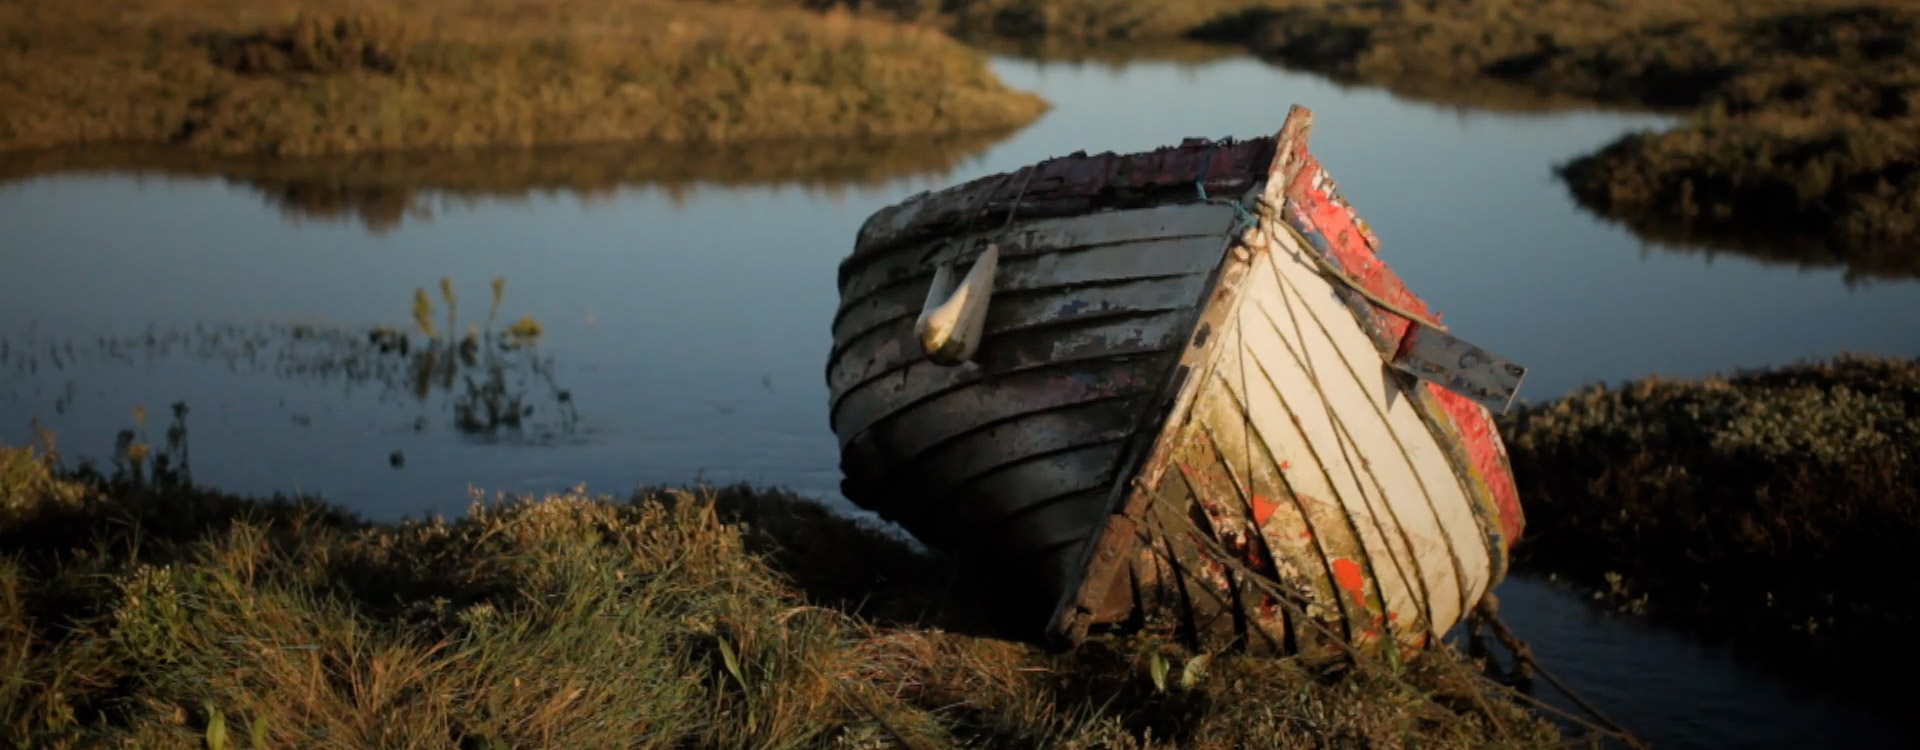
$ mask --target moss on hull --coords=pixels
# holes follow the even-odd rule
[[[1528,503],[1529,536],[1515,549],[1516,567],[1564,574],[1622,605],[1756,645],[1778,657],[1838,673],[1867,673],[1920,665],[1920,650],[1910,636],[1920,624],[1920,580],[1912,575],[1920,528],[1920,361],[1851,356],[1764,371],[1692,381],[1644,380],[1613,389],[1596,386],[1549,404],[1520,410],[1503,423],[1517,480]]]
[[[228,747],[943,747],[1319,747],[1326,741],[1380,747],[1537,747],[1556,740],[1554,729],[1493,693],[1447,652],[1418,660],[1402,679],[1308,674],[1286,661],[1215,658],[1209,664],[1153,642],[1096,641],[1072,654],[1047,653],[1016,643],[962,634],[970,607],[945,595],[946,568],[900,543],[788,495],[733,489],[705,495],[653,491],[626,503],[576,494],[479,504],[461,520],[372,525],[316,502],[244,500],[189,488],[66,479],[25,449],[0,448],[0,731],[25,747],[202,747],[212,733],[225,733]],[[1167,660],[1166,690],[1155,687],[1154,653]]]
[[[981,55],[929,30],[799,11],[664,0],[520,0],[447,6],[406,4],[375,14],[347,0],[286,0],[266,4],[236,0],[172,0],[158,4],[103,0],[76,0],[64,3],[0,3],[0,151],[105,142],[164,144],[223,154],[331,154],[377,150],[640,140],[686,141],[761,138],[951,133],[1004,129],[1029,123],[1046,108],[1036,96],[1010,90],[990,73]]]

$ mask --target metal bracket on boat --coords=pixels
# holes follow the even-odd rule
[[[1299,246],[1302,253],[1318,265],[1323,275],[1379,310],[1399,316],[1412,324],[1387,362],[1389,366],[1421,380],[1428,381],[1473,400],[1497,414],[1504,414],[1509,410],[1527,371],[1525,367],[1454,335],[1446,327],[1379,297],[1341,268],[1324,236],[1295,222],[1305,223],[1296,213],[1290,216],[1274,209],[1271,203],[1261,200],[1259,207],[1271,224],[1284,228]]]
[[[1398,350],[1387,364],[1420,379],[1435,383],[1481,404],[1497,414],[1506,414],[1527,371],[1524,367],[1455,336],[1446,330],[1420,325],[1410,327]]]
[[[990,243],[955,289],[953,261],[942,263],[936,270],[914,330],[924,353],[937,364],[953,366],[971,359],[978,349],[981,340],[999,252],[998,245]]]

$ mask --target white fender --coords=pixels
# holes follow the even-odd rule
[[[955,290],[953,262],[943,263],[936,271],[914,330],[924,352],[933,362],[952,367],[971,359],[978,349],[981,340],[999,252],[997,244],[989,244]]]

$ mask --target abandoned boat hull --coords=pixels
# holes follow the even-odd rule
[[[1165,625],[1204,642],[1272,652],[1321,653],[1382,644],[1418,649],[1456,623],[1503,574],[1507,543],[1519,530],[1518,506],[1485,407],[1455,392],[1476,389],[1481,402],[1499,403],[1501,384],[1429,361],[1462,342],[1381,310],[1382,299],[1407,316],[1428,314],[1372,255],[1374,242],[1305,147],[1310,115],[1297,107],[1278,137],[1241,143],[1193,142],[1144,154],[1065,157],[910,200],[872,216],[840,274],[841,303],[828,370],[832,423],[842,445],[843,494],[937,546],[972,560],[1004,579],[1014,617],[1071,644],[1101,623]],[[991,248],[997,258],[977,352],[959,365],[936,362],[915,324],[934,277],[971,265]],[[1454,380],[1446,391],[1407,373]],[[1337,283],[1327,268],[1355,271]]]

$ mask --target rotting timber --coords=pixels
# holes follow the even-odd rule
[[[1004,583],[1004,614],[1038,639],[1076,645],[1094,628],[1117,626],[1168,631],[1204,648],[1323,656],[1351,649],[1402,656],[1428,645],[1467,615],[1502,577],[1524,519],[1491,410],[1506,410],[1525,370],[1452,335],[1376,256],[1378,243],[1307,147],[1313,115],[1296,105],[1277,135],[1244,141],[1199,140],[1139,154],[1071,154],[908,199],[871,215],[838,273],[840,296],[827,375],[847,499],[897,522],[931,546],[956,554]]]

